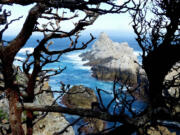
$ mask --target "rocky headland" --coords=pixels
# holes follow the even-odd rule
[[[106,33],[101,33],[99,37],[95,43],[93,45],[91,50],[81,54],[80,57],[82,57],[82,60],[87,61],[88,61],[85,65],[91,66],[92,74],[92,76],[100,80],[110,81],[114,81],[115,77],[116,78],[120,81],[122,85],[126,85],[130,86],[131,89],[139,87],[139,90],[141,90],[141,93],[144,97],[145,93],[144,90],[147,86],[148,81],[147,83],[146,75],[144,71],[138,63],[138,59],[136,54],[133,48],[129,47],[128,43],[124,42],[122,43],[114,42],[110,39]],[[136,94],[137,96],[135,97],[140,97],[140,95]]]
[[[129,80],[129,83],[137,83],[137,79],[139,72],[143,72],[138,63],[138,61],[137,57],[134,52],[133,48],[129,47],[128,43],[124,42],[122,43],[114,42],[110,39],[106,33],[101,33],[98,39],[93,45],[91,50],[80,55],[81,58],[82,56],[82,60],[88,60],[88,62],[84,65],[88,65],[92,67],[91,69],[93,73],[92,72],[92,76],[96,77],[97,79],[104,80],[109,80],[113,81],[115,78],[115,76],[121,79],[122,82],[125,81]]]

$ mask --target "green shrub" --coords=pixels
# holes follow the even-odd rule
[[[8,114],[2,110],[0,110],[0,120],[6,119],[7,121],[8,119]]]

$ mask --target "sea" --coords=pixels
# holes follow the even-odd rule
[[[91,76],[91,67],[89,66],[84,66],[84,64],[88,62],[86,61],[82,61],[82,59],[79,55],[91,49],[91,48],[94,43],[98,38],[98,34],[96,38],[96,39],[89,44],[86,49],[70,52],[64,54],[60,57],[59,62],[53,63],[48,65],[43,68],[46,69],[55,69],[62,68],[60,69],[67,68],[60,74],[50,78],[49,83],[52,89],[55,90],[59,89],[60,83],[61,81],[65,84],[76,85],[83,85],[90,88],[94,89],[98,88],[108,90],[106,91],[111,91],[112,89],[112,82],[110,81],[104,81],[98,80]],[[34,51],[34,47],[36,47],[38,43],[41,39],[41,37],[37,36],[32,36],[28,41],[25,46],[21,49],[17,55],[16,55],[14,63],[17,66],[22,66],[22,63],[18,60],[25,60],[26,56],[26,53],[31,53]],[[117,36],[108,36],[115,42],[127,42],[131,48],[132,47],[134,49],[134,53],[138,56],[139,61],[141,61],[141,50],[137,44],[135,37],[130,36],[132,37],[127,36],[127,37],[123,36],[122,38]],[[50,40],[53,41],[53,45],[50,46],[49,49],[54,50],[61,50],[63,49],[68,48],[70,43],[69,38],[64,38],[66,39],[60,39]],[[86,43],[91,37],[88,35],[84,35],[86,36],[81,35],[79,39],[77,47],[81,47],[82,43]],[[7,40],[10,40],[14,38],[10,37],[6,37]]]
[[[71,87],[74,85],[83,85],[87,87],[92,88],[96,93],[96,88],[105,90],[108,94],[107,95],[104,93],[103,97],[106,105],[110,100],[111,100],[113,95],[112,94],[111,98],[109,97],[109,93],[112,93],[113,86],[113,82],[111,81],[106,81],[98,80],[95,78],[91,76],[92,72],[90,66],[84,66],[84,64],[88,62],[86,61],[82,61],[82,59],[79,55],[91,49],[91,48],[96,40],[98,40],[98,34],[93,41],[88,45],[86,49],[70,52],[64,54],[60,57],[59,62],[53,63],[48,65],[43,68],[46,69],[56,69],[60,68],[61,69],[65,68],[65,69],[62,73],[52,77],[49,80],[49,86],[50,84],[52,90],[60,90],[60,82],[62,82],[66,85],[70,85]],[[17,66],[22,66],[22,64],[19,60],[23,61],[26,57],[26,53],[31,53],[34,51],[34,47],[37,46],[39,40],[40,41],[42,37],[36,36],[32,36],[28,41],[24,47],[19,52],[16,56],[16,61],[15,59],[14,64]],[[135,55],[137,55],[140,63],[141,63],[141,50],[138,45],[135,39],[135,37],[131,36],[113,36],[109,35],[110,39],[114,42],[127,42],[134,50]],[[70,43],[71,43],[68,37],[63,39],[59,39],[51,40],[54,44],[49,47],[50,50],[61,50],[69,47]],[[90,35],[81,35],[78,41],[77,47],[83,46],[82,45],[82,43],[86,43],[87,41],[91,39]],[[54,94],[54,98],[58,97],[58,94]],[[8,37],[5,39],[12,39],[12,37]]]
[[[84,66],[84,64],[88,62],[86,61],[82,61],[82,59],[79,55],[91,49],[91,48],[94,43],[98,38],[99,34],[95,36],[96,39],[89,44],[86,49],[66,53],[61,56],[58,62],[50,64],[44,67],[44,69],[56,69],[61,68],[61,69],[65,68],[65,69],[62,73],[52,77],[49,80],[49,84],[52,90],[60,90],[60,82],[62,82],[67,85],[69,84],[71,87],[75,85],[83,85],[90,88],[94,90],[97,95],[96,88],[102,89],[106,91],[106,93],[102,93],[102,97],[104,102],[104,105],[106,105],[112,100],[113,96],[112,89],[113,91],[113,82],[111,81],[106,81],[98,80],[95,78],[91,76],[92,72],[90,66]],[[25,60],[26,56],[27,53],[31,53],[34,51],[34,47],[36,47],[38,43],[38,41],[40,41],[42,37],[38,36],[34,36],[30,38],[26,44],[19,52],[16,56],[16,60],[14,61],[14,65],[22,67],[22,63],[17,60]],[[129,46],[133,48],[134,52],[137,55],[140,65],[142,60],[141,57],[141,50],[137,43],[135,39],[135,36],[129,36],[127,33],[127,36],[123,35],[109,35],[110,39],[114,42],[127,42]],[[50,40],[54,43],[49,48],[49,49],[54,50],[61,50],[69,47],[70,43],[69,37],[64,39],[58,39]],[[146,104],[142,101],[138,101],[133,104],[134,109],[138,112],[145,108]],[[77,47],[81,47],[82,43],[86,43],[91,37],[90,36],[86,34],[87,35],[81,35],[78,41]],[[73,116],[65,114],[66,119],[70,122],[72,122],[78,118],[78,116]],[[76,134],[78,134],[77,132],[78,128],[82,123],[82,121],[79,122],[73,126],[74,129]],[[10,40],[14,38],[12,37],[7,35],[6,40]],[[109,127],[113,125],[114,124],[110,122],[106,124]],[[56,98],[60,95],[54,93],[54,97]],[[60,99],[59,99],[57,104],[61,104]],[[111,107],[113,110],[113,103]]]
[[[52,77],[49,80],[49,84],[52,90],[60,90],[60,82],[62,82],[67,85],[69,84],[71,87],[75,85],[83,85],[90,88],[94,90],[97,95],[96,90],[97,88],[106,91],[102,96],[104,103],[105,106],[112,100],[113,96],[113,82],[111,81],[106,81],[98,80],[95,78],[91,76],[92,72],[90,66],[84,66],[84,64],[88,62],[86,61],[82,61],[82,58],[79,56],[80,54],[90,50],[95,41],[97,40],[99,35],[96,35],[94,40],[88,45],[86,49],[82,50],[75,51],[63,54],[60,58],[58,62],[50,64],[44,67],[44,69],[56,69],[61,68],[61,69],[65,68],[65,69],[62,73]],[[16,56],[16,60],[14,61],[14,65],[22,67],[22,63],[18,60],[24,61],[26,57],[26,54],[32,53],[34,51],[34,47],[37,46],[39,40],[40,41],[42,37],[38,36],[34,36],[30,38],[26,44],[19,52]],[[114,42],[127,42],[134,50],[134,52],[138,57],[139,62],[141,63],[141,50],[138,45],[135,39],[135,37],[131,36],[119,36],[115,35],[113,36],[109,35],[110,39]],[[50,40],[53,42],[53,46],[52,44],[49,49],[52,50],[61,50],[69,47],[70,43],[69,37],[64,39],[60,39]],[[92,38],[90,36],[85,34],[87,35],[81,35],[78,41],[77,47],[83,46],[82,45],[82,43],[85,43]],[[145,104],[143,102],[137,101],[133,105],[136,110],[139,111],[144,108]],[[78,116],[73,116],[65,114],[66,119],[70,122],[72,122],[78,118]],[[75,131],[76,135],[77,133],[78,128],[83,122],[81,121],[74,125],[73,127]],[[108,122],[107,125],[109,127],[113,125],[115,123]],[[59,95],[58,94],[54,93],[55,100]],[[7,41],[8,40],[14,39],[11,37],[6,37]],[[56,102],[61,105],[62,105],[60,101],[62,99],[60,99]],[[113,111],[113,103],[111,107]]]

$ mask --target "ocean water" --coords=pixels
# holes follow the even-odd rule
[[[82,61],[82,60],[79,56],[80,54],[89,50],[92,46],[95,41],[95,40],[89,44],[87,48],[83,50],[70,52],[62,55],[60,58],[60,62],[56,63],[53,63],[43,68],[49,69],[66,68],[61,74],[51,77],[49,81],[49,85],[51,86],[52,90],[60,90],[60,82],[62,82],[65,84],[70,84],[71,86],[76,85],[83,85],[87,87],[92,88],[96,93],[96,88],[99,88],[104,90],[108,92],[110,94],[107,94],[103,93],[102,97],[105,105],[106,105],[112,100],[113,96],[112,92],[113,86],[113,82],[109,81],[101,81],[96,79],[91,76],[91,67],[82,65],[86,63],[86,61]],[[26,56],[26,53],[32,53],[34,49],[34,47],[38,44],[38,40],[42,39],[40,38],[42,37],[33,37],[29,39],[24,48],[20,50],[20,52],[16,55],[16,59],[23,60],[25,60]],[[138,57],[140,62],[141,62],[141,56],[140,58],[141,51],[135,40],[135,37],[131,36],[127,36],[127,37],[123,36],[122,38],[120,37],[114,36],[110,36],[111,39],[116,42],[127,42],[131,48],[132,47],[134,49],[135,53]],[[70,42],[69,39],[59,39],[57,40],[51,40],[55,43],[48,49],[55,50],[60,50],[69,47]],[[135,102],[134,104],[134,108],[138,111],[142,109],[143,109],[145,104],[141,102]],[[81,36],[78,43],[78,46],[82,46],[82,42],[87,42],[90,38],[90,36]],[[75,120],[76,117],[68,116],[70,115],[65,115],[68,120],[71,121]],[[15,60],[14,64],[20,66],[21,66],[21,62]],[[78,125],[77,127],[78,124],[74,126],[75,131],[77,131]],[[58,97],[58,94],[54,94],[55,98]],[[113,123],[108,123],[109,127]],[[7,37],[7,40],[12,38],[11,37]],[[112,109],[113,107],[113,103],[111,107]]]
[[[87,48],[83,50],[70,52],[62,55],[60,58],[60,62],[50,64],[43,68],[49,69],[67,68],[60,74],[50,78],[49,83],[52,89],[55,90],[59,90],[60,88],[60,82],[62,82],[65,84],[70,84],[71,86],[76,85],[83,85],[87,87],[89,87],[95,90],[98,88],[105,90],[112,93],[113,83],[109,81],[101,81],[96,79],[91,76],[91,67],[82,65],[86,63],[86,61],[82,61],[82,60],[79,56],[80,54],[89,50],[92,46],[96,40],[95,40],[89,44]],[[135,40],[135,37],[131,36],[127,36],[127,37],[123,36],[122,38],[120,37],[114,36],[110,36],[111,40],[115,42],[126,42],[130,45],[129,46],[133,48],[135,53],[138,57],[140,62],[142,60],[141,59],[140,55],[141,51]],[[25,60],[26,54],[27,53],[32,53],[34,49],[34,47],[39,43],[36,41],[41,40],[41,37],[33,37],[28,40],[28,41],[23,49],[22,48],[18,54],[17,53],[16,59],[23,60]],[[49,47],[49,49],[54,50],[59,50],[64,49],[69,47],[70,42],[68,38],[64,39],[60,39],[52,40],[54,44],[53,45]],[[90,36],[81,36],[78,42],[77,46],[81,46],[83,42],[87,42],[90,38]],[[21,62],[15,60],[14,64],[20,66],[21,66]],[[110,100],[109,95],[102,95],[104,96],[106,102],[106,100]],[[7,39],[11,39],[11,37],[7,37]],[[55,94],[55,97],[59,96]],[[98,39],[98,36],[95,38]]]
[[[112,91],[113,87],[113,82],[109,81],[101,81],[96,79],[91,76],[91,67],[82,65],[86,63],[86,61],[82,61],[82,60],[79,56],[80,54],[89,50],[92,46],[95,41],[94,39],[94,41],[90,43],[86,49],[79,51],[75,51],[64,54],[60,57],[60,62],[56,63],[53,63],[43,68],[49,69],[48,68],[54,69],[61,68],[67,68],[61,74],[51,77],[49,81],[49,85],[51,86],[52,90],[59,90],[60,88],[60,82],[62,82],[65,84],[70,84],[71,86],[76,85],[84,85],[84,86],[92,88],[96,93],[96,88],[99,88],[105,90],[111,94],[106,94],[104,93],[102,97],[103,97],[104,103],[106,105],[110,102],[113,97]],[[122,36],[124,37],[112,36],[110,34],[110,37],[113,41],[118,42],[127,42],[131,48],[132,47],[134,50],[134,52],[138,57],[139,62],[141,63],[141,50],[135,40],[135,37],[131,36]],[[20,52],[16,55],[16,59],[23,60],[25,60],[26,56],[26,53],[32,53],[34,49],[34,47],[38,44],[38,40],[42,38],[37,36],[38,37],[33,37],[29,39],[24,48],[20,50]],[[61,39],[63,40],[57,39],[59,40],[53,40],[54,44],[54,45],[50,46],[51,51],[52,50],[58,50],[63,49],[68,47],[70,43],[69,39]],[[142,102],[135,102],[133,106],[137,111],[139,111],[145,107],[145,104]],[[81,36],[78,43],[78,46],[81,46],[82,42],[87,42],[90,37],[91,36]],[[77,118],[77,116],[75,116],[65,115],[67,119],[71,122]],[[77,128],[82,123],[80,122],[74,126],[75,132],[77,132]],[[18,66],[21,66],[21,62],[15,60],[14,64]],[[12,39],[12,37],[6,37],[6,41]],[[55,94],[54,94],[55,98],[59,95]],[[109,127],[113,123],[108,123]],[[113,108],[113,103],[111,107]]]
[[[86,61],[82,61],[82,60],[79,56],[80,54],[89,50],[92,46],[95,41],[95,40],[89,44],[87,48],[83,50],[70,52],[62,55],[60,58],[60,62],[50,64],[43,68],[52,68],[56,69],[60,67],[61,68],[67,68],[62,73],[56,76],[50,78],[50,82],[49,82],[53,90],[54,89],[59,89],[59,82],[61,81],[66,84],[75,85],[84,85],[91,88],[95,89],[96,87],[110,91],[112,90],[112,82],[104,81],[100,81],[96,79],[91,76],[91,67],[82,65],[86,63]],[[16,59],[23,60],[25,60],[26,56],[26,53],[32,53],[34,49],[34,48],[38,43],[36,42],[42,38],[40,37],[33,37],[29,39],[24,48],[20,50],[18,54],[16,55]],[[110,37],[113,41],[120,42],[128,42],[129,46],[133,48],[134,48],[135,52],[139,59],[140,62],[141,60],[140,55],[141,51],[136,42],[134,37],[129,38],[128,36],[125,40],[125,38],[111,37],[110,35]],[[69,39],[65,39],[59,40],[60,39],[56,40],[51,40],[55,43],[49,48],[52,50],[60,50],[68,47],[70,43]],[[82,36],[79,40],[78,46],[82,46],[82,42],[87,42],[90,38],[90,36]],[[21,66],[21,62],[15,60],[14,64],[20,66]],[[7,37],[7,39],[11,39],[11,37]]]

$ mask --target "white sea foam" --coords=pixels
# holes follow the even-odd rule
[[[23,57],[17,56],[16,55],[15,60],[21,60],[22,61],[26,59]]]
[[[82,66],[77,67],[84,70],[90,70],[92,68],[90,66],[86,66],[82,65]]]
[[[18,61],[14,61],[13,64],[16,66],[22,66],[22,62]]]
[[[134,51],[134,53],[137,57],[142,55],[142,51]]]
[[[29,53],[27,54],[32,53],[34,52],[34,48],[30,47],[31,48],[22,48],[19,52],[19,54],[24,54]]]
[[[14,62],[12,63],[16,66],[22,66],[22,62],[20,61],[23,61],[25,58],[18,56],[16,56]]]
[[[82,59],[79,55],[83,52],[82,51],[80,52],[72,53],[65,56],[70,60],[65,62],[69,62],[74,64],[77,66],[74,68],[86,70],[90,70],[92,68],[89,66],[85,66],[83,65],[89,61],[82,61]]]

